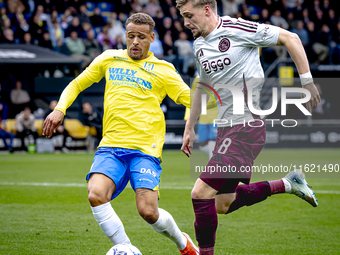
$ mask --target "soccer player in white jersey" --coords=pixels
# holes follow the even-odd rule
[[[156,231],[172,240],[179,249],[181,254],[192,255],[198,254],[198,249],[192,242],[187,234],[181,232],[170,214],[166,211],[158,207],[159,183],[162,170],[160,166],[165,133],[165,126],[164,115],[160,107],[162,101],[167,94],[177,103],[190,107],[190,89],[183,81],[171,63],[157,59],[149,50],[150,45],[154,38],[154,31],[155,24],[150,15],[139,13],[131,16],[126,23],[127,50],[107,50],[95,59],[86,70],[75,79],[65,88],[55,109],[45,120],[43,128],[43,134],[50,138],[62,122],[67,109],[73,102],[80,92],[105,77],[106,84],[104,99],[103,138],[96,153],[89,173],[86,177],[88,184],[88,198],[95,218],[101,228],[114,245],[119,244],[130,243],[121,221],[109,202],[118,196],[125,188],[129,180],[136,194],[136,202],[138,211],[145,221]]]
[[[216,92],[221,102],[218,106],[218,119],[230,121],[227,125],[218,125],[217,139],[212,158],[208,161],[208,167],[234,166],[237,170],[234,174],[230,171],[212,173],[208,171],[202,173],[196,182],[192,191],[192,199],[195,215],[195,230],[201,255],[214,254],[215,235],[217,227],[217,213],[225,214],[236,210],[245,205],[249,206],[264,200],[269,196],[280,193],[292,193],[307,201],[314,207],[318,205],[314,193],[309,187],[301,170],[294,170],[280,180],[259,182],[250,184],[251,172],[241,171],[242,167],[251,167],[255,159],[260,152],[265,142],[265,124],[261,127],[252,127],[244,122],[252,121],[259,118],[251,113],[245,100],[247,93],[251,92],[253,96],[251,97],[254,108],[259,109],[259,93],[263,83],[264,75],[259,58],[259,47],[279,45],[284,45],[294,61],[299,73],[303,87],[310,92],[312,98],[306,103],[309,111],[320,102],[320,98],[310,73],[308,61],[304,49],[298,36],[281,28],[265,24],[261,24],[225,16],[220,18],[217,14],[216,0],[177,0],[177,7],[184,18],[184,23],[192,32],[196,40],[193,47],[199,75],[201,82],[195,93],[189,119],[184,132],[182,150],[187,156],[191,156],[191,151],[195,137],[194,127],[201,111],[201,97],[207,87]],[[233,98],[231,93],[232,89],[244,90],[244,98],[239,96],[234,98],[235,102],[241,100],[244,111],[244,115],[233,115]],[[238,185],[240,181],[245,185]],[[229,125],[232,120],[233,126]]]

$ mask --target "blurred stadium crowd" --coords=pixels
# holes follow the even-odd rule
[[[117,0],[106,2],[95,0],[91,1],[81,0],[0,0],[0,43],[38,45],[70,56],[81,61],[83,70],[97,56],[107,49],[126,49],[125,22],[128,17],[134,13],[141,12],[147,13],[154,18],[156,25],[155,31],[157,39],[151,44],[150,51],[157,57],[171,62],[181,74],[187,77],[193,77],[195,73],[194,57],[192,50],[193,37],[191,31],[185,28],[181,17],[175,6],[175,0]],[[340,10],[340,0],[217,0],[218,6],[218,12],[220,16],[228,15],[234,17],[278,26],[296,33],[300,38],[307,53],[309,60],[312,65],[340,63],[340,15],[336,10]],[[25,90],[32,82],[16,75],[11,68],[0,75],[0,124],[2,119],[2,129],[0,125],[0,138],[14,138],[5,133],[6,119],[15,118],[22,115],[27,107],[33,110],[38,109],[42,112],[35,111],[34,116],[41,119],[50,108],[46,102],[43,107],[32,101],[36,98],[29,89]],[[261,50],[261,62],[267,66],[278,58],[289,58],[288,54],[284,47],[276,46]],[[183,119],[184,109],[165,98],[162,107],[167,119]],[[330,110],[330,103],[324,99],[322,103],[314,110],[313,118],[335,118]],[[65,65],[61,70],[57,69],[51,71],[44,68],[40,76],[59,78],[65,76],[74,76]],[[28,135],[19,128],[17,132],[17,137]],[[90,120],[94,119],[92,114],[101,115],[91,111]],[[33,128],[34,139],[37,136]],[[87,113],[82,108],[85,118]],[[27,116],[33,116],[29,113],[27,109]],[[102,133],[98,130],[97,134]],[[83,121],[87,125],[91,125]]]
[[[132,13],[143,12],[150,14],[156,22],[156,40],[152,44],[150,50],[159,58],[172,62],[182,74],[187,74],[194,63],[191,46],[193,39],[190,31],[183,27],[183,22],[173,0],[124,0],[105,2],[99,1],[67,0],[0,0],[0,39],[1,43],[33,44],[42,46],[71,56],[82,61],[83,68],[87,66],[92,60],[104,50],[125,48],[125,21]],[[276,25],[289,30],[298,34],[306,50],[311,62],[327,64],[339,64],[340,48],[340,26],[339,15],[336,11],[340,6],[338,0],[218,0],[218,14]],[[273,57],[286,57],[287,53],[279,49],[272,49],[277,54]],[[263,59],[272,62],[271,57]]]

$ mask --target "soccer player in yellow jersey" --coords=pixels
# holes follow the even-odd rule
[[[170,63],[157,59],[149,50],[150,44],[154,39],[154,22],[150,16],[146,14],[139,13],[131,16],[126,22],[127,50],[107,50],[95,59],[86,70],[75,79],[65,88],[55,109],[45,120],[43,128],[43,133],[48,139],[62,122],[67,108],[71,105],[80,92],[105,77],[106,84],[104,99],[103,138],[94,157],[92,167],[86,178],[88,182],[88,197],[95,219],[113,244],[131,243],[121,221],[111,206],[110,201],[118,196],[126,186],[129,180],[136,194],[136,202],[139,213],[152,227],[156,231],[172,240],[176,245],[182,254],[198,254],[198,250],[187,234],[181,232],[170,214],[166,211],[158,207],[158,196],[160,175],[162,170],[160,166],[162,148],[164,143],[165,127],[164,114],[159,106],[166,94],[177,103],[190,107],[190,90]]]

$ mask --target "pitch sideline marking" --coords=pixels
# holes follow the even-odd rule
[[[42,186],[47,186],[64,187],[87,187],[87,184],[85,183],[81,184],[83,183],[39,183],[21,182],[0,182],[0,185],[5,186]]]
[[[87,183],[41,183],[21,182],[0,182],[1,187],[2,186],[26,186],[55,187],[87,187]],[[159,187],[162,189],[176,189],[180,190],[181,189],[186,190],[190,190],[194,187],[192,186],[180,186],[176,184],[172,184],[174,185],[166,185]],[[340,191],[328,190],[315,190],[316,193],[323,194],[340,194]],[[130,184],[126,187],[131,188]]]

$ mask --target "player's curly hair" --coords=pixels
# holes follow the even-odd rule
[[[126,21],[126,26],[131,23],[138,25],[149,25],[150,29],[150,33],[152,33],[153,32],[155,27],[155,23],[151,16],[147,14],[143,13],[138,13],[131,15]]]
[[[176,8],[179,10],[181,7],[189,2],[191,2],[194,8],[200,8],[205,6],[206,5],[210,6],[211,9],[216,12],[217,10],[217,5],[216,0],[176,0]]]

